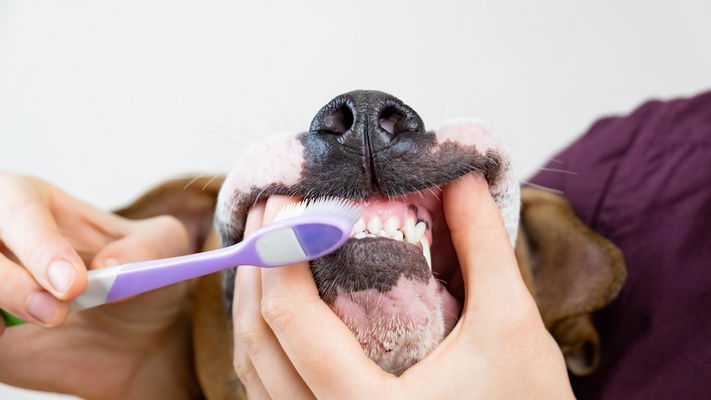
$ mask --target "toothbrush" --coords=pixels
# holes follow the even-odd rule
[[[360,208],[349,201],[335,198],[319,198],[291,204],[280,210],[274,222],[255,231],[251,236],[232,246],[195,254],[156,260],[131,263],[88,271],[86,290],[69,304],[72,312],[116,301],[128,297],[239,265],[251,265],[263,267],[276,267],[314,259],[330,253],[341,247],[350,236],[353,225],[360,216]],[[8,327],[25,322],[0,309]]]

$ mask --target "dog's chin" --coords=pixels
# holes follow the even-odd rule
[[[443,282],[435,278],[419,247],[415,245],[385,238],[365,238],[361,239],[351,239],[337,252],[312,262],[312,270],[322,297],[352,331],[368,356],[385,371],[398,375],[423,358],[438,345],[453,327],[459,317],[460,303],[445,288]],[[345,281],[337,280],[337,271],[344,268],[354,271],[356,275]]]

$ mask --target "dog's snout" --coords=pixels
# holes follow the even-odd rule
[[[318,112],[311,124],[310,132],[314,134],[327,135],[334,135],[337,143],[359,153],[364,155],[376,153],[390,146],[396,141],[401,139],[399,136],[405,133],[424,133],[425,129],[423,121],[415,111],[394,96],[378,91],[359,90],[340,95],[332,100]]]

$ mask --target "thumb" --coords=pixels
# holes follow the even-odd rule
[[[496,310],[500,307],[489,307],[492,303],[502,306],[510,305],[513,299],[530,297],[522,280],[510,241],[499,210],[489,192],[487,183],[479,173],[467,175],[449,184],[444,190],[443,199],[445,214],[450,230],[451,238],[459,260],[465,284],[466,296],[466,305],[488,305],[485,309]]]
[[[171,257],[187,254],[191,250],[187,231],[185,227],[178,219],[171,216],[160,216],[149,219],[131,222],[121,238],[105,246],[93,259],[89,269],[96,269],[126,263]]]

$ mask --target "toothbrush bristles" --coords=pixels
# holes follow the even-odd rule
[[[277,215],[275,220],[280,220],[304,215],[312,213],[333,213],[343,215],[350,219],[353,224],[360,218],[361,211],[359,206],[351,201],[345,199],[334,197],[322,197],[316,198],[305,199],[297,203],[292,203],[282,208]]]

